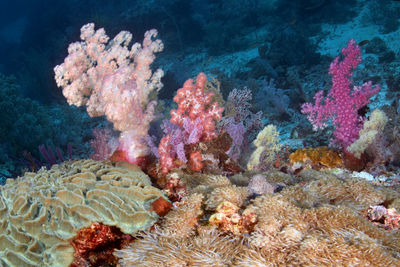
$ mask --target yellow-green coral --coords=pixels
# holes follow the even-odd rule
[[[359,159],[366,148],[370,145],[377,139],[377,135],[383,134],[383,131],[388,120],[388,118],[384,112],[376,108],[371,114],[370,118],[364,123],[363,127],[360,131],[358,140],[357,140],[348,147],[347,146],[347,151],[353,154],[357,158]]]
[[[247,165],[248,170],[252,170],[267,169],[272,165],[277,153],[281,150],[281,146],[279,143],[280,139],[279,138],[279,133],[274,125],[268,125],[258,134],[256,140],[252,143],[256,146],[256,150],[253,152]]]

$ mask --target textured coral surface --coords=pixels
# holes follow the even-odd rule
[[[50,170],[41,169],[38,173],[27,173],[22,177],[15,179],[8,179],[6,185],[0,187],[0,266],[67,266],[73,261],[75,251],[70,242],[78,233],[80,229],[89,227],[95,222],[117,227],[125,234],[133,234],[139,230],[144,230],[148,228],[159,218],[155,212],[150,212],[152,202],[163,195],[161,191],[151,186],[150,179],[135,166],[128,164],[120,164],[116,166],[90,160],[82,160],[53,166]]]
[[[198,174],[192,176],[181,173],[180,178],[184,180],[189,194],[165,218],[159,227],[140,234],[139,238],[123,249],[115,252],[121,266],[349,266],[400,266],[400,257],[398,251],[400,244],[400,234],[397,229],[389,230],[382,225],[370,221],[364,215],[375,205],[383,205],[391,210],[400,209],[400,192],[387,187],[375,186],[361,178],[352,178],[348,171],[337,174],[327,171],[304,170],[295,176],[274,172],[266,172],[261,175],[270,182],[287,184],[280,192],[267,191],[251,200],[241,193],[242,186],[234,190],[229,178],[223,176]],[[254,173],[243,173],[230,180],[244,184]],[[227,202],[241,199],[234,204]],[[210,217],[212,209],[215,213]]]
[[[305,148],[299,149],[289,155],[291,165],[292,164],[299,163],[311,167],[322,167],[333,168],[342,166],[342,161],[341,157],[338,153],[333,150],[326,147],[319,147],[315,148]]]

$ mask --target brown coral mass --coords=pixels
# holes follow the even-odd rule
[[[299,149],[289,155],[290,162],[291,164],[298,163],[306,165],[306,166],[318,169],[322,167],[328,168],[332,168],[341,167],[343,163],[341,156],[336,152],[326,147],[319,147],[315,148],[305,148]]]
[[[114,249],[120,249],[124,246],[128,245],[133,238],[133,236],[122,233],[118,227],[104,225],[100,223],[93,223],[91,226],[81,229],[71,242],[71,243],[75,250],[74,261],[69,267],[99,266],[117,266],[117,258],[113,255]]]

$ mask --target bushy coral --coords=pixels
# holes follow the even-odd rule
[[[253,142],[256,147],[256,149],[252,154],[247,165],[248,170],[266,170],[272,167],[276,154],[280,151],[281,147],[279,143],[279,133],[274,125],[268,125],[258,134],[256,140]]]
[[[251,110],[252,93],[250,89],[246,88],[240,90],[235,88],[229,94],[225,106],[225,115],[218,124],[219,129],[228,133],[231,137],[233,142],[231,147],[228,152],[228,155],[235,160],[239,160],[241,156],[246,155],[249,149],[251,141],[252,141],[257,133],[262,127],[262,112],[253,113]]]
[[[208,79],[204,73],[199,73],[195,84],[191,78],[185,82],[182,88],[178,90],[174,100],[178,105],[178,109],[171,110],[171,123],[178,126],[179,135],[183,136],[177,145],[175,141],[177,133],[174,132],[168,133],[161,139],[159,147],[160,161],[163,173],[167,173],[171,169],[179,166],[174,160],[179,156],[185,163],[187,160],[191,169],[195,171],[199,171],[203,168],[201,151],[197,149],[190,151],[187,159],[184,153],[179,154],[179,151],[185,150],[185,145],[187,145],[210,141],[214,139],[218,136],[216,129],[216,122],[222,117],[223,107],[219,107],[218,102],[213,102],[214,92],[205,92],[205,87]]]
[[[359,133],[359,138],[347,148],[347,151],[353,154],[356,158],[360,158],[362,153],[369,147],[373,155],[370,156],[375,159],[376,159],[376,163],[383,163],[388,156],[389,152],[384,151],[385,149],[384,143],[385,141],[383,134],[384,129],[387,122],[388,118],[384,112],[376,108],[371,114],[369,119],[365,121],[363,127]]]
[[[57,65],[54,69],[57,85],[63,88],[63,93],[70,105],[82,106],[86,105],[88,114],[92,117],[105,115],[109,121],[113,123],[115,129],[121,131],[119,149],[125,152],[128,160],[136,163],[140,157],[146,156],[149,152],[146,144],[143,139],[147,134],[150,122],[153,118],[156,102],[151,95],[162,87],[161,79],[163,72],[160,68],[153,73],[150,66],[155,59],[154,54],[163,50],[163,44],[160,39],[152,40],[158,35],[156,30],[147,31],[142,44],[136,42],[129,50],[128,46],[132,38],[132,34],[123,30],[110,41],[103,28],[96,30],[94,24],[90,23],[81,27],[81,42],[71,43],[68,49],[69,54],[61,65]]]
[[[361,51],[355,40],[351,39],[348,43],[346,47],[342,49],[343,59],[337,56],[330,65],[329,72],[332,76],[332,87],[325,100],[322,91],[317,92],[314,97],[316,104],[306,103],[302,105],[302,113],[307,114],[307,117],[312,124],[315,130],[319,128],[324,129],[327,125],[327,121],[331,119],[335,126],[334,137],[334,143],[346,149],[351,144],[358,138],[362,125],[363,120],[359,116],[358,111],[370,102],[370,98],[380,91],[380,85],[373,87],[371,81],[365,83],[361,86],[352,86],[351,76],[353,71],[361,62]],[[321,103],[324,99],[324,104]]]

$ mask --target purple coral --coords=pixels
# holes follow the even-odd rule
[[[308,103],[303,104],[302,109],[302,113],[307,115],[307,117],[312,124],[314,129],[323,128],[327,126],[326,122],[331,119],[336,128],[334,132],[334,142],[344,148],[346,148],[359,138],[359,132],[362,127],[364,119],[358,115],[358,111],[370,102],[370,98],[379,92],[381,86],[377,85],[373,88],[371,81],[365,83],[361,86],[352,86],[351,76],[353,71],[361,62],[361,51],[355,40],[351,39],[346,47],[342,49],[343,59],[336,57],[330,66],[329,72],[332,76],[332,88],[324,100],[323,91],[317,92],[314,97],[316,104]]]
[[[234,159],[238,160],[244,147],[249,145],[251,141],[263,125],[261,120],[262,116],[262,112],[253,113],[250,109],[251,107],[252,93],[250,89],[246,88],[239,90],[235,88],[230,93],[226,105],[226,116],[220,121],[219,126],[220,131],[224,131],[228,133],[233,140],[232,148],[228,151],[228,155]]]

